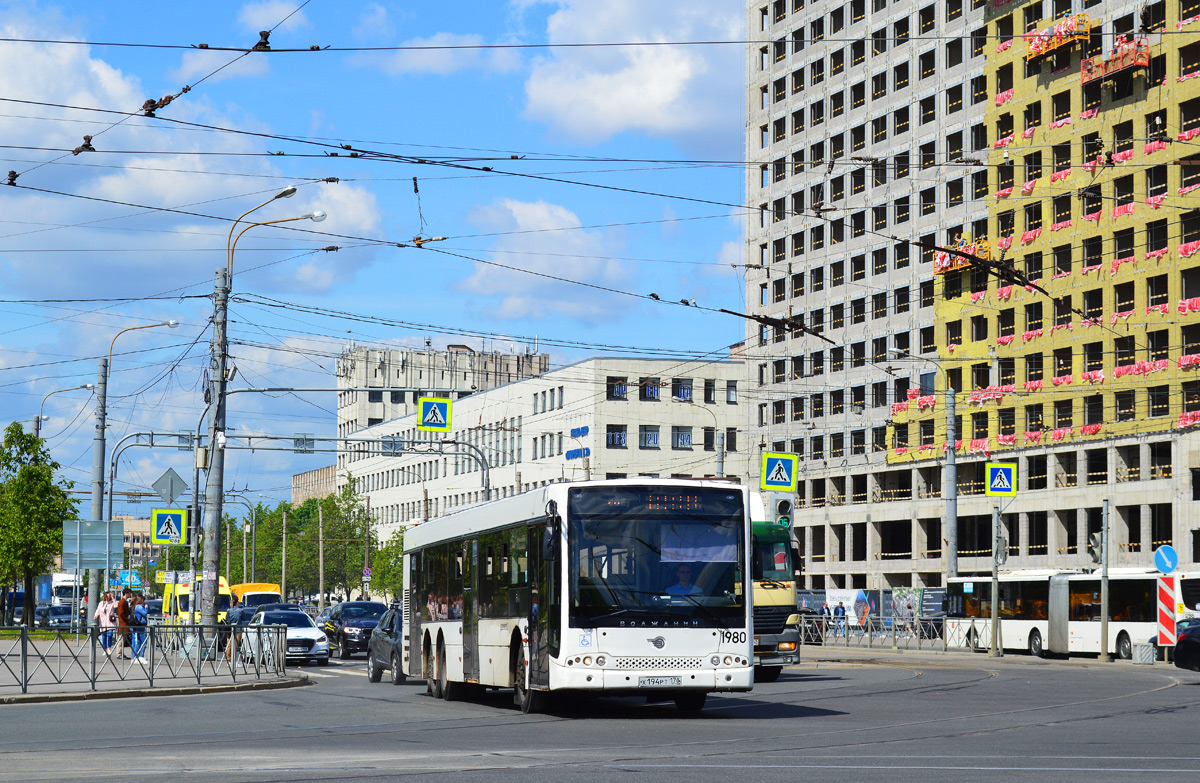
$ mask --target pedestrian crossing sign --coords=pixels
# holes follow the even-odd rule
[[[187,541],[187,511],[182,509],[154,509],[151,514],[152,526],[151,543],[155,545],[185,545]]]
[[[762,458],[762,466],[760,488],[766,491],[774,491],[795,492],[797,487],[798,459],[797,455],[788,453],[778,453],[764,452]]]
[[[986,466],[987,484],[985,490],[986,496],[1015,497],[1017,493],[1016,478],[1016,463],[989,463]]]
[[[447,398],[422,397],[418,399],[419,417],[417,429],[421,431],[449,432],[451,428],[451,419],[452,401]]]

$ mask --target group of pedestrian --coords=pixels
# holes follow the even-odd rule
[[[821,613],[823,622],[827,628],[832,628],[833,636],[846,635],[846,611],[843,602],[839,602],[837,607],[833,609],[831,613],[828,603],[824,603]]]
[[[100,642],[103,649],[110,657],[132,658],[134,662],[146,663],[145,649],[148,612],[143,595],[133,595],[129,588],[124,588],[118,601],[112,592],[106,592],[94,615],[100,627]],[[130,649],[131,656],[126,656],[124,652],[127,645]]]

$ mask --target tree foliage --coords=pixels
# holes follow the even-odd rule
[[[18,423],[12,423],[5,431],[0,447],[0,581],[21,580],[25,593],[25,617],[32,617],[34,601],[34,581],[37,575],[52,570],[54,558],[62,552],[62,522],[77,518],[77,502],[69,496],[73,482],[55,477],[61,466],[51,458],[43,440],[25,432]]]

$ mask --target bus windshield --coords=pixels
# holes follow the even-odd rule
[[[673,626],[704,627],[742,627],[745,614],[741,585],[744,545],[744,508],[742,492],[723,488],[657,488],[634,486],[571,488],[568,501],[569,598],[571,627]]]

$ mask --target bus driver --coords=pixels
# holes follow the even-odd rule
[[[691,577],[692,573],[691,566],[687,564],[681,564],[675,568],[675,575],[678,582],[669,586],[665,590],[666,594],[685,596],[703,595],[703,590],[691,583]]]

